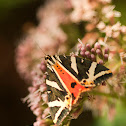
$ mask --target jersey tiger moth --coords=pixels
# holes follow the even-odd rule
[[[48,98],[48,105],[50,109],[50,113],[54,123],[58,125],[60,125],[66,117],[70,112],[74,104],[75,106],[81,94],[84,92],[91,90],[91,88],[95,87],[102,82],[111,76],[112,76],[112,72],[107,68],[104,66],[88,60],[81,58],[77,56],[76,57],[72,56],[59,55],[49,56],[49,55],[45,57],[45,60],[47,60],[47,77],[46,81]]]

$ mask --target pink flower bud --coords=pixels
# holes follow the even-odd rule
[[[83,47],[82,46],[81,51],[85,52],[87,50],[85,49],[87,48]]]
[[[36,120],[38,121],[34,122],[33,126],[47,126],[45,120],[41,119],[42,120]]]
[[[79,43],[77,46],[77,48],[81,49],[82,48],[82,44]]]
[[[29,108],[33,111],[38,107],[38,104],[34,104]]]
[[[45,84],[41,84],[43,85],[40,85],[40,91],[43,92],[47,90],[47,86]]]
[[[29,86],[28,91],[32,93],[36,91],[38,89],[34,87],[30,87]]]
[[[94,54],[91,54],[91,59],[92,61],[96,61],[96,58]]]
[[[89,51],[91,48],[90,44],[86,44],[86,47]]]
[[[90,55],[90,53],[91,52],[87,51],[85,53],[86,56]]]
[[[95,48],[92,48],[91,51],[94,55],[96,53]]]
[[[43,78],[46,79],[46,75],[44,73]]]
[[[87,57],[87,58],[91,58],[91,53],[88,51],[86,51],[85,54]]]
[[[42,116],[42,118],[45,118],[49,113],[50,109],[48,108],[46,108],[43,113]]]
[[[95,43],[94,47],[97,49],[101,49],[101,45],[97,42],[98,43]]]
[[[41,64],[43,65],[40,66],[40,68],[44,73],[46,70],[46,65]]]
[[[48,98],[47,93],[45,93],[41,95],[43,101],[46,103],[48,102]]]
[[[98,55],[102,55],[102,53],[100,49],[97,49],[96,52]]]
[[[81,51],[80,54],[81,55],[84,57],[85,57],[85,52],[83,51]]]
[[[104,59],[107,60],[108,60],[108,56],[110,56],[108,54],[104,54]]]
[[[108,54],[109,52],[109,48],[105,48],[104,53],[104,54]]]
[[[45,65],[45,62],[43,61],[41,61],[41,65]]]
[[[100,59],[99,64],[103,65],[103,63],[104,63],[102,59],[101,61]]]
[[[42,112],[41,108],[38,108],[34,110],[33,113],[37,116],[41,115],[42,113]]]

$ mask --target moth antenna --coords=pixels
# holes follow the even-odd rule
[[[40,46],[39,46],[37,42],[36,43],[39,48],[40,50],[41,48],[41,50],[45,56],[46,56],[45,52],[44,52]]]
[[[40,59],[44,58],[45,60],[45,57],[40,57]]]

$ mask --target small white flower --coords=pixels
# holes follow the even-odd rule
[[[47,93],[45,93],[41,95],[43,101],[46,103],[48,102],[48,98]]]
[[[122,25],[124,26],[120,26],[122,27],[120,29],[122,33],[126,33],[126,26]]]
[[[100,30],[103,30],[105,27],[106,26],[104,22],[102,21],[100,21],[96,27]]]
[[[119,31],[121,26],[121,24],[122,23],[118,22],[112,26],[112,30],[115,31]]]

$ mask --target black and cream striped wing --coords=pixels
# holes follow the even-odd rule
[[[89,60],[84,59],[79,57],[70,56],[66,56],[60,55],[60,57],[59,55],[57,59],[57,56],[53,56],[70,72],[80,81],[83,79],[91,79],[96,85],[100,83],[108,78],[112,76],[112,72],[107,68],[106,67],[95,62],[93,62]]]
[[[54,123],[58,124],[59,125],[69,113],[71,111],[72,103],[72,97],[71,92],[70,92],[62,81],[62,80],[53,66],[55,66],[57,62],[61,67],[62,65],[62,69],[65,69],[66,72],[70,72],[72,77],[77,78],[78,81],[80,82],[84,79],[93,81],[95,84],[96,86],[99,82],[100,83],[111,76],[112,76],[112,74],[110,70],[104,66],[101,65],[96,63],[97,62],[92,62],[88,60],[83,59],[79,57],[70,56],[60,55],[59,56],[56,55],[52,56],[48,56],[45,58],[47,61],[47,73],[48,73],[46,81],[47,86],[48,100],[48,105],[50,108],[50,113],[52,117]],[[65,76],[62,78],[65,79]]]
[[[68,93],[62,85],[60,81],[55,73],[51,67],[50,65],[50,69],[48,66],[47,69],[47,74],[48,72],[46,81],[47,87],[48,101],[48,105],[50,109],[50,113],[54,123],[58,125],[60,125],[65,118],[69,113],[71,109],[71,104],[69,105],[70,106],[66,105],[66,98],[67,98],[71,99],[70,102],[71,103],[72,101],[72,96],[69,94]],[[47,63],[48,65],[48,62]]]

